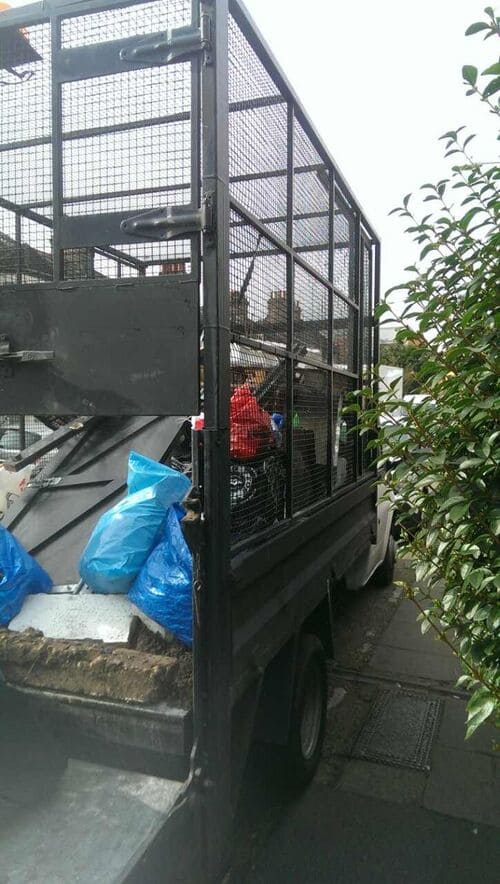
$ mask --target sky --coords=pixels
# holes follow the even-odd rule
[[[496,159],[495,120],[475,97],[466,97],[461,75],[462,64],[477,64],[481,70],[498,59],[494,39],[484,43],[480,36],[465,38],[464,31],[470,23],[483,17],[484,4],[475,0],[422,0],[412,4],[405,0],[246,0],[247,8],[382,241],[382,291],[405,279],[404,267],[415,262],[417,248],[409,236],[404,234],[402,220],[389,214],[406,193],[416,191],[421,184],[447,176],[447,167],[440,135],[465,123],[477,135],[476,156],[484,160]],[[10,0],[13,6],[25,5],[24,0]]]

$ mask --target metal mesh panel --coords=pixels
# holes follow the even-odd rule
[[[229,155],[230,195],[267,225],[269,229],[282,239],[286,241],[287,183],[287,106],[277,87],[231,16],[229,22]]]
[[[191,65],[187,63],[148,68],[65,83],[61,87],[62,167],[63,182],[62,209],[66,217],[125,212],[131,214],[154,208],[191,203]],[[52,223],[51,64],[51,32],[49,22],[24,28],[0,29],[0,199],[25,216],[25,208],[36,211],[29,224],[23,224],[23,243],[19,242],[20,229],[5,215],[0,216],[0,264],[4,281],[36,281],[50,279],[45,268],[52,260],[52,238],[43,225],[32,223],[36,214]],[[62,19],[61,23],[61,45],[63,49],[95,45],[191,24],[192,0],[158,0]],[[63,255],[66,279],[98,278],[162,274],[166,263],[183,263],[183,273],[191,270],[191,240],[128,244],[125,233],[97,249],[68,249]],[[21,275],[20,255],[29,270],[43,266],[43,273]]]
[[[51,281],[53,274],[52,249],[52,231],[50,227],[27,218],[21,217],[20,222],[21,245],[20,252],[20,269],[21,277],[20,282],[27,283],[42,281]]]
[[[357,321],[357,311],[334,293],[333,298],[333,338],[332,342],[333,356],[333,367],[347,371],[356,371],[355,345],[356,339],[355,332]]]
[[[369,246],[363,241],[362,248],[362,283],[363,305],[363,378],[365,382],[369,383],[371,377],[372,353],[372,312],[373,308],[371,266],[371,251]]]
[[[189,24],[191,20],[191,0],[155,0],[155,2],[144,3],[96,12],[74,18],[65,19],[62,24],[61,43],[63,48],[70,48],[95,44],[140,35],[144,35]]]
[[[373,311],[372,270],[372,252],[369,245],[363,240],[362,247],[362,293],[363,317],[362,381],[367,386],[372,382],[373,351],[372,316]],[[375,453],[366,447],[371,436],[365,433],[361,438],[363,472],[373,470],[372,464]]]
[[[342,199],[337,194],[334,210],[334,237],[335,245],[333,271],[333,280],[336,287],[342,292],[357,303],[358,297],[355,287],[355,227],[353,214]]]
[[[344,414],[343,409],[349,401],[349,397],[357,387],[357,380],[333,373],[333,484],[335,490],[354,481],[356,477],[356,443],[353,431],[356,422],[356,418],[352,413]]]
[[[231,330],[236,333],[272,344],[285,345],[287,341],[287,297],[286,258],[270,241],[260,235],[257,230],[233,212],[231,221],[230,242],[230,304]]]
[[[87,216],[123,212],[132,214],[166,206],[191,203],[191,64],[185,63],[162,67],[154,67],[62,84],[63,173],[63,211],[66,216]],[[182,0],[166,3],[151,3],[120,10],[113,10],[68,20],[62,29],[64,46],[90,45],[108,40],[155,32],[161,27],[173,27],[189,23],[191,18],[190,5]],[[190,272],[191,241],[127,243],[127,234],[123,235],[109,244],[129,257],[124,263],[100,260],[100,266],[83,261],[65,260],[65,278],[81,278],[86,276],[159,275],[166,261],[184,261],[184,272]],[[87,265],[89,273],[81,272]]]
[[[231,385],[232,392],[230,414],[231,440],[231,518],[233,541],[240,541],[280,522],[285,516],[286,484],[286,435],[287,371],[288,359],[279,354],[287,345],[287,265],[285,256],[236,213],[232,213],[230,232],[230,315],[232,339],[231,350]]]
[[[18,213],[0,208],[0,284],[13,283],[28,283],[44,281],[50,281],[53,275],[52,254],[52,232],[50,227],[27,218]]]
[[[330,333],[330,297],[329,290],[297,264],[295,270],[294,290],[295,296],[294,323],[294,340],[297,345],[307,347],[307,358],[314,358],[330,364],[330,349],[329,345]]]
[[[52,275],[52,239],[45,226],[24,218],[18,213],[6,211],[9,204],[13,209],[38,200],[50,201],[52,188],[51,109],[51,49],[50,24],[45,23],[25,28],[0,28],[0,198],[4,207],[0,212],[0,282],[28,282],[50,279]]]
[[[38,442],[43,438],[49,440],[57,426],[41,416],[29,415],[0,415],[0,463],[14,461],[19,454],[27,448]],[[49,463],[57,453],[58,449],[54,446],[51,450],[37,458],[32,463],[32,475],[39,473],[44,466]],[[72,420],[68,416],[67,421]]]
[[[294,120],[294,203],[293,244],[297,252],[327,279],[329,275],[329,205],[330,171],[299,122]]]
[[[17,203],[24,202],[23,196],[46,181],[45,187],[51,187],[51,160],[50,145],[44,149],[37,147],[14,150],[15,143],[51,142],[51,73],[50,24],[40,24],[26,29],[6,28],[0,29],[0,99],[1,103],[0,130],[1,196]],[[20,187],[24,188],[21,196],[17,197]],[[27,108],[31,108],[31,113],[27,113]]]
[[[293,510],[299,511],[325,498],[329,493],[329,468],[328,464],[330,400],[329,388],[330,376],[328,372],[319,370],[301,362],[296,362],[294,366],[293,435]]]

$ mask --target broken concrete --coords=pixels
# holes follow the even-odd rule
[[[189,704],[191,697],[191,653],[180,645],[172,646],[172,654],[165,646],[152,652],[145,650],[111,646],[99,641],[73,641],[45,638],[42,633],[30,629],[22,633],[14,633],[0,628],[0,669],[8,683],[104,699],[136,703],[153,703],[167,699],[177,705]]]

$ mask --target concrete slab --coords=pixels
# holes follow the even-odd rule
[[[410,600],[405,598],[399,605],[393,618],[393,622],[403,622],[415,624],[419,612],[415,604]]]
[[[356,884],[470,884],[477,881],[483,884],[498,884],[498,869],[500,865],[500,840],[495,829],[441,816],[421,808],[388,802],[322,786],[313,785],[302,799],[289,809],[263,850],[258,863],[248,876],[248,884]]]
[[[22,632],[29,628],[41,631],[46,638],[76,640],[88,639],[99,640],[111,644],[127,644],[136,610],[125,595],[103,595],[91,593],[67,594],[41,594],[27,596],[20,613],[10,622],[9,631]]]
[[[498,758],[498,754],[494,748],[494,743],[499,743],[499,733],[497,728],[491,724],[482,725],[471,738],[465,741],[466,723],[466,701],[446,697],[443,704],[443,713],[440,727],[436,740],[436,744],[445,747],[456,748],[466,752],[474,752],[485,753]]]
[[[420,803],[423,795],[427,780],[426,772],[388,766],[367,761],[353,759],[348,762],[338,783],[338,788],[350,792],[403,804]]]
[[[482,823],[494,824],[500,827],[500,791],[495,783],[495,760],[486,754],[472,753],[448,747],[435,746],[432,755],[432,774],[426,785],[423,798],[424,807],[445,815]]]
[[[461,674],[459,662],[450,654],[448,658],[442,655],[396,648],[380,645],[372,657],[366,671],[371,672],[390,674],[395,677],[408,675],[417,678],[430,679],[440,683],[446,683],[454,685]]]
[[[424,634],[421,633],[420,624],[416,622],[396,621],[393,620],[380,638],[379,643],[383,645],[398,648],[402,648],[419,652],[439,654],[446,656],[453,656],[453,653],[446,643],[436,638],[436,633],[431,630]]]

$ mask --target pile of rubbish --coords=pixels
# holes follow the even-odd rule
[[[185,513],[181,503],[190,489],[190,481],[183,473],[131,451],[128,464],[127,496],[99,518],[79,562],[81,582],[75,586],[54,586],[50,576],[7,529],[0,525],[0,666],[7,679],[19,683],[94,696],[138,702],[152,702],[175,692],[175,680],[186,681],[186,662],[192,643],[192,557],[180,524]]]

